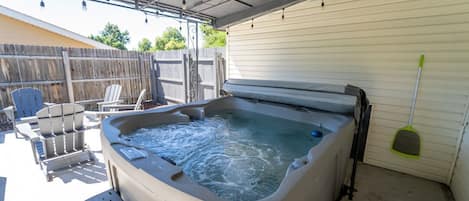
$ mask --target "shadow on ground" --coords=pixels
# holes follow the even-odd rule
[[[0,144],[4,144],[5,140],[5,135],[8,133],[6,132],[0,132]]]
[[[73,180],[78,180],[84,183],[89,184],[98,183],[102,182],[107,181],[106,169],[105,164],[101,162],[96,160],[94,163],[89,163],[76,166],[70,169],[64,170],[57,173],[54,179],[61,179],[64,183],[68,183],[72,181]]]
[[[5,196],[6,182],[7,178],[5,177],[0,177],[0,201],[4,201]]]

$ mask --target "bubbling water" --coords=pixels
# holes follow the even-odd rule
[[[277,189],[285,174],[288,167],[294,159],[306,155],[309,149],[320,141],[320,138],[314,138],[309,135],[310,131],[318,128],[312,125],[268,116],[255,113],[235,110],[236,111],[225,111],[209,115],[203,120],[140,129],[124,137],[132,144],[145,147],[161,157],[165,157],[172,160],[183,169],[184,173],[190,177],[199,184],[206,187],[223,199],[232,201],[245,200],[258,200],[271,194]]]

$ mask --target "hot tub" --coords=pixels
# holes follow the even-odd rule
[[[102,145],[109,176],[113,189],[118,192],[123,200],[175,200],[179,201],[192,200],[306,200],[328,201],[336,200],[340,195],[346,180],[353,139],[359,124],[362,98],[356,87],[305,83],[251,80],[230,80],[225,83],[224,90],[230,95],[220,98],[188,104],[171,106],[137,113],[107,118],[102,122]]]

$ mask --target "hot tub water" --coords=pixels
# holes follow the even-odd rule
[[[231,111],[221,111],[214,114],[207,114],[206,119],[184,123],[164,125],[151,128],[143,128],[122,136],[131,144],[144,147],[162,157],[169,158],[179,166],[183,168],[184,173],[191,177],[194,181],[206,187],[225,200],[258,200],[271,194],[277,189],[285,174],[288,167],[294,160],[307,154],[308,150],[319,142],[321,138],[311,137],[311,131],[320,129],[313,125],[277,118],[256,113],[237,110]],[[326,134],[330,131],[322,131]]]

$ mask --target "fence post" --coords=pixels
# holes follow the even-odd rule
[[[70,104],[75,102],[74,96],[73,85],[72,80],[70,63],[69,56],[67,51],[62,51],[63,63],[64,68],[64,72],[66,83],[67,91]]]
[[[150,64],[151,88],[152,99],[154,103],[159,103],[158,96],[158,80],[156,76],[157,70],[157,63],[155,58],[156,58],[154,54],[153,53],[150,57]]]
[[[216,48],[214,52],[214,57],[212,61],[213,62],[212,66],[213,78],[213,84],[214,98],[217,98],[219,93],[218,73],[218,54],[216,50]]]
[[[188,95],[189,90],[188,79],[188,67],[187,63],[186,54],[182,53],[181,55],[182,55],[181,59],[184,75],[183,79],[184,95],[184,99],[185,103],[187,103],[189,102],[188,99],[189,96]]]

